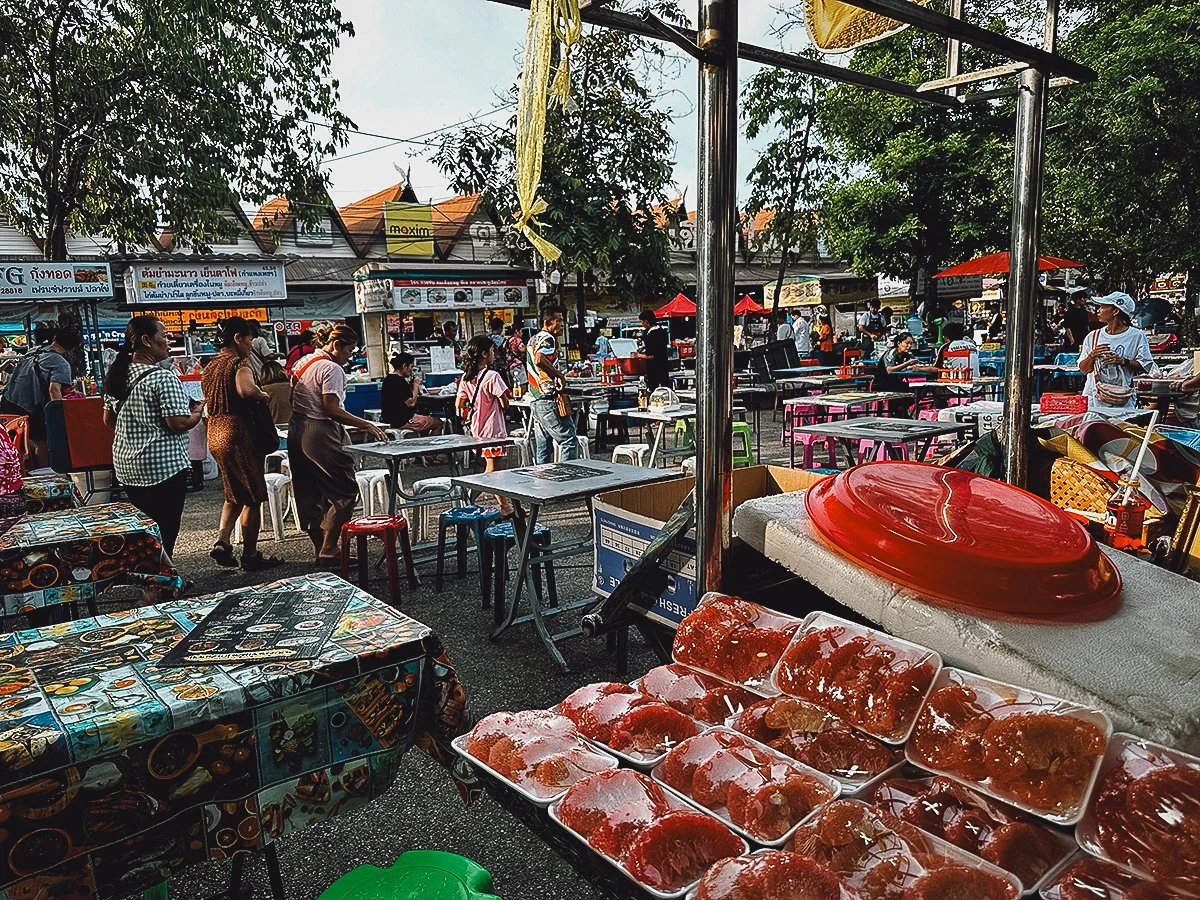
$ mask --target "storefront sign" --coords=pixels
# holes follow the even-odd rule
[[[355,302],[356,312],[360,313],[387,311],[393,309],[393,284],[392,279],[355,279]]]
[[[267,308],[254,308],[232,309],[225,308],[186,310],[162,310],[154,314],[162,322],[167,331],[184,331],[194,324],[202,327],[215,325],[216,321],[235,316],[254,320],[264,325],[269,319]]]
[[[393,278],[393,308],[401,310],[446,310],[450,311],[477,309],[521,308],[527,306],[535,292],[533,279],[448,279]]]
[[[287,298],[287,290],[283,262],[243,263],[196,263],[134,263],[124,275],[128,304],[198,305],[218,307],[236,303],[281,301]]]
[[[88,298],[111,298],[113,293],[110,269],[108,263],[20,263],[14,264],[0,263],[0,301],[77,299]]]
[[[789,307],[840,304],[857,304],[878,297],[877,278],[828,278],[817,276],[796,276],[783,280],[780,292],[779,307]],[[775,289],[775,282],[764,286],[764,297],[772,297]]]
[[[383,204],[387,250],[389,256],[430,258],[434,255],[432,207],[428,205],[386,202]]]

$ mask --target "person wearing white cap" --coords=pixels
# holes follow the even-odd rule
[[[1133,386],[1134,379],[1151,368],[1153,360],[1145,333],[1131,324],[1135,308],[1134,300],[1127,293],[1116,292],[1091,300],[1104,327],[1089,333],[1083,340],[1078,366],[1080,371],[1087,376],[1083,394],[1089,398],[1089,408],[1130,408],[1136,405],[1136,393]]]

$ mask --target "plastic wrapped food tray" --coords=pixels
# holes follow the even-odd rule
[[[783,615],[760,605],[727,595],[710,592],[703,596],[696,609],[683,620],[676,632],[672,653],[675,662],[766,697],[778,693],[770,680],[775,666],[794,633],[802,625],[802,620]],[[746,677],[744,672],[753,669],[754,674]],[[739,620],[736,626],[730,623]]]
[[[788,847],[827,865],[853,889],[863,891],[869,884],[871,896],[909,896],[918,896],[912,889],[924,875],[952,866],[991,876],[986,883],[996,886],[997,891],[981,892],[971,900],[1015,900],[1021,893],[1020,885],[1010,874],[914,827],[898,830],[885,820],[885,815],[859,800],[842,799],[829,804],[795,833]],[[861,844],[858,856],[845,856],[847,848]],[[857,826],[861,838],[847,841],[846,835]],[[958,883],[959,896],[972,896],[961,892],[962,885]],[[832,861],[825,860],[823,851],[828,851]],[[831,836],[836,843],[825,840],[824,835]],[[919,839],[925,847],[916,846]],[[937,866],[928,865],[936,859]]]
[[[1069,835],[995,800],[983,796],[961,784],[955,783],[955,799],[966,809],[979,812],[996,827],[1018,822],[1039,829],[1048,841],[1058,845],[1061,850],[1038,876],[1027,884],[1019,872],[1013,872],[999,862],[986,860],[977,853],[932,830],[919,818],[903,814],[915,803],[925,804],[920,811],[928,815],[934,811],[933,801],[923,799],[923,795],[934,787],[935,778],[923,777],[924,773],[914,773],[915,777],[904,777],[904,773],[899,777],[892,777],[874,786],[868,799],[877,807],[917,826],[930,835],[958,846],[964,852],[1009,872],[1022,887],[1023,895],[1033,895],[1078,848]],[[979,825],[977,821],[963,823],[968,832]]]
[[[983,793],[1058,825],[1074,825],[1081,817],[1094,786],[1113,726],[1105,713],[1047,695],[946,666],[937,679],[904,749],[908,760],[919,767],[969,784]],[[1057,802],[1038,798],[1060,796]],[[936,747],[936,756],[928,755]]]
[[[455,751],[472,765],[482,770],[535,805],[544,808],[561,798],[570,787],[564,787],[555,794],[548,797],[541,797],[531,792],[525,787],[501,774],[471,754],[466,748],[470,735],[464,734],[454,739],[451,745]],[[580,740],[589,748],[612,760],[610,770],[619,767],[618,760],[605,750],[597,749],[594,744],[581,737]]]
[[[852,734],[861,742],[871,742],[878,748],[880,753],[886,753],[890,761],[873,774],[856,775],[825,771],[809,762],[793,757],[785,749],[770,747],[803,765],[834,778],[841,786],[841,797],[860,796],[868,791],[880,781],[894,774],[906,764],[901,748],[885,744],[877,739],[858,732],[848,724],[844,723],[831,713],[824,712],[830,721],[838,723],[836,728]],[[760,743],[765,743],[756,736],[744,731],[737,726],[739,716],[732,716],[725,723],[726,727],[745,735]],[[781,696],[766,698],[755,706],[789,700]],[[788,729],[774,728],[771,729],[785,733]],[[790,701],[807,703],[809,701]]]
[[[651,774],[654,780],[666,790],[691,805],[719,819],[735,832],[755,844],[770,848],[778,848],[785,845],[797,828],[819,811],[822,806],[837,799],[841,793],[841,786],[837,779],[806,766],[730,728],[714,728],[706,734],[724,733],[746,742],[754,752],[776,763],[784,765],[796,772],[813,777],[830,789],[831,796],[821,804],[816,805],[802,819],[798,820],[782,835],[775,839],[765,839],[755,835],[733,822],[725,806],[710,807],[666,782],[661,776],[662,764],[657,765]]]
[[[663,749],[661,753],[652,755],[634,754],[615,749],[604,742],[589,736],[580,728],[582,739],[606,753],[616,757],[629,766],[647,772],[660,762],[670,750],[669,746]],[[703,733],[709,726],[640,691],[635,683],[626,687],[633,688],[634,692],[670,710],[674,714],[683,716],[696,727],[696,734]],[[561,711],[564,704],[560,703],[548,711],[561,715],[566,715]]]
[[[703,873],[693,881],[674,892],[663,892],[639,882],[622,863],[598,851],[590,845],[585,837],[563,823],[558,813],[561,800],[548,807],[549,816],[560,828],[583,846],[589,852],[606,863],[634,884],[637,889],[658,900],[683,900],[697,885]],[[685,802],[668,791],[668,797],[672,809],[696,811],[694,806]],[[749,845],[744,839],[738,836],[743,846],[742,854],[749,851]]]
[[[1181,894],[1200,898],[1200,758],[1124,733],[1112,736],[1087,808],[1076,828],[1076,837],[1081,848]],[[1106,817],[1115,817],[1139,801],[1145,809],[1124,828],[1110,827],[1105,841],[1099,828]],[[1129,852],[1122,854],[1114,840],[1118,834],[1125,834],[1142,845],[1129,845]],[[1146,777],[1152,776],[1158,784],[1148,783]]]
[[[781,850],[768,848],[756,850],[746,856],[735,858],[739,860],[754,860],[779,854]],[[861,900],[860,896],[851,890],[839,878],[839,891],[837,900]],[[740,887],[736,884],[731,882],[728,886],[728,891],[723,897],[719,896],[717,900],[740,900],[746,895],[739,893]],[[688,895],[687,900],[699,900],[699,891],[700,883]],[[709,871],[725,862],[721,861],[713,864]],[[825,893],[821,893],[822,897],[829,896]],[[699,880],[703,882],[704,876]]]
[[[898,745],[907,740],[918,714],[942,667],[941,655],[922,646],[823,612],[817,612],[810,615],[794,636],[773,673],[772,684],[780,693],[805,699],[827,709],[843,721],[883,741]],[[798,685],[796,680],[811,670],[809,666],[795,667],[788,661],[800,648],[817,650],[822,660],[838,656],[844,664],[834,672],[832,681],[817,680],[813,685]],[[894,709],[897,696],[910,711],[896,717],[890,726],[883,725],[886,719],[872,721],[867,714],[870,709],[889,704]],[[838,679],[837,674],[849,670],[852,665],[859,673],[856,683],[869,683],[866,694],[854,701],[843,700],[851,690],[847,679]],[[823,634],[829,638],[816,648],[812,639]],[[855,653],[849,649],[852,642],[865,652]]]
[[[1039,893],[1043,900],[1172,900],[1179,895],[1169,893],[1154,882],[1147,881],[1110,862],[1079,852],[1049,875]]]
[[[744,704],[733,705],[730,701],[728,695],[724,698],[725,705],[719,718],[710,719],[698,714],[694,708],[686,709],[663,696],[646,688],[645,681],[654,672],[661,669],[679,670],[679,679],[692,675],[696,677],[701,685],[708,684],[707,690],[715,690],[722,687],[734,692],[743,693],[751,703],[763,698],[762,695],[739,685],[733,685],[715,676],[678,663],[672,663],[657,667],[649,673],[631,684],[640,691],[661,701],[701,723],[709,725],[720,725],[731,715],[735,715],[744,708]]]

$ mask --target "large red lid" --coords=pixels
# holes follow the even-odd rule
[[[1045,500],[1008,484],[962,470],[915,462],[878,462],[858,466],[815,484],[805,495],[806,510],[818,534],[849,558],[934,602],[987,617],[1081,622],[1106,618],[1119,608],[1121,581],[1117,569],[1078,522]]]

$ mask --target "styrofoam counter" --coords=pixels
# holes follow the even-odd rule
[[[915,593],[853,563],[816,538],[805,510],[802,492],[746,501],[735,512],[734,528],[743,541],[891,633],[938,651],[948,664],[1106,710],[1120,728],[1193,753],[1200,752],[1200,584],[1120,552],[1109,552],[1123,579],[1122,607],[1113,617],[1098,623],[1054,625],[1024,624],[983,619],[928,604]]]

